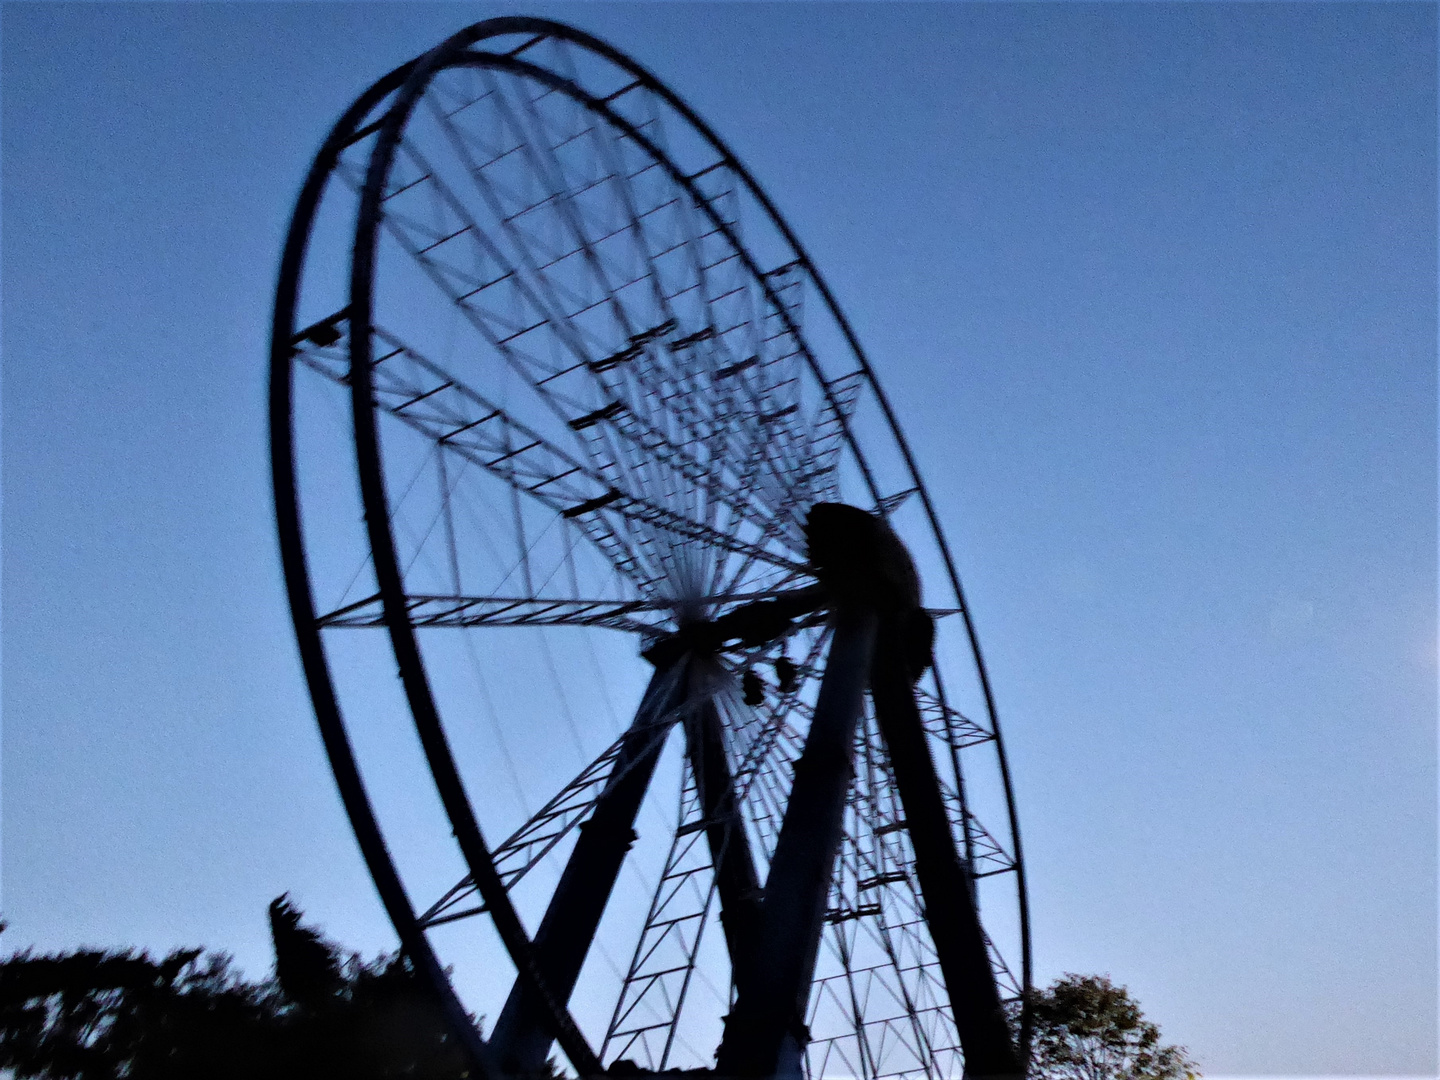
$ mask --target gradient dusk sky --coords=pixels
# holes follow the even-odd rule
[[[528,6],[609,40],[660,75],[727,139],[788,217],[847,310],[901,416],[956,550],[1006,727],[1030,874],[1038,978],[1107,971],[1212,1075],[1435,1075],[1437,1062],[1436,5],[1415,3],[596,4]],[[265,415],[267,336],[279,248],[304,170],[333,119],[368,82],[472,21],[512,11],[484,4],[4,4],[3,14],[3,871],[4,950],[202,944],[230,951],[256,976],[269,964],[265,904],[285,890],[337,939],[371,954],[394,943],[336,797],[299,670],[274,540]]]

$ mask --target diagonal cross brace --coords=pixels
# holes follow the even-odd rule
[[[688,691],[684,667],[680,663],[656,670],[612,770],[612,774],[589,819],[580,826],[580,833],[533,941],[537,966],[551,997],[562,1005],[567,1004],[611,894],[621,866],[635,838],[634,823],[665,741],[657,735],[657,725],[672,725]],[[505,1071],[533,1075],[543,1072],[553,1040],[548,1009],[517,979],[499,1016],[490,1042]]]

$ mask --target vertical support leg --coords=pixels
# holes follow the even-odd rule
[[[917,879],[924,898],[925,915],[951,1001],[952,1012],[964,1053],[966,1080],[1021,1078],[1023,1071],[1005,1019],[972,889],[973,881],[956,848],[906,662],[900,630],[889,617],[882,622],[871,677],[871,690],[876,719],[891,761],[914,852]]]
[[[557,1001],[567,1004],[624,860],[635,839],[634,822],[665,740],[657,724],[684,699],[686,688],[682,659],[674,666],[656,671],[591,817],[579,827],[579,836],[533,941],[537,963],[550,994]],[[517,979],[497,1021],[490,1041],[503,1068],[509,1073],[532,1074],[542,1072],[553,1041],[546,1008]]]
[[[737,986],[747,981],[743,969],[753,955],[761,910],[761,892],[752,854],[734,789],[733,778],[724,752],[723,725],[713,700],[706,700],[687,730],[688,750],[692,771],[697,780],[721,910],[720,917],[732,966],[732,974]]]
[[[791,794],[767,878],[754,963],[748,964],[717,1055],[716,1072],[723,1077],[798,1077],[803,1049],[809,1038],[804,1022],[835,859],[841,839],[846,794],[853,775],[853,748],[876,638],[877,616],[866,607],[844,606],[835,614],[833,639],[805,747],[796,764]]]

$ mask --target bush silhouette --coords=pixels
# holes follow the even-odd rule
[[[469,1075],[468,1061],[432,996],[403,955],[393,954],[368,962],[347,954],[301,921],[301,912],[284,895],[269,905],[276,964],[274,977],[252,984],[233,972],[228,956],[196,949],[178,950],[157,961],[143,952],[84,950],[44,957],[22,952],[0,962],[0,1067],[21,1080],[167,1080],[344,1077],[348,1080],[459,1080]]]

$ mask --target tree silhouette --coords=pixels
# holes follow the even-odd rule
[[[226,956],[194,949],[175,951],[158,961],[140,952],[84,950],[53,956],[14,955],[0,963],[0,1070],[10,1070],[18,1080],[239,1080],[343,1077],[347,1080],[459,1080],[469,1075],[469,1063],[428,989],[405,958],[395,953],[368,963],[346,954],[301,921],[301,912],[283,895],[269,906],[276,964],[275,977],[251,984],[234,973]]]
[[[245,984],[230,971],[226,957],[183,949],[156,962],[143,953],[82,950],[67,955],[35,957],[25,952],[0,964],[0,1067],[12,1068],[17,1077],[73,1078],[77,1080],[111,1080],[120,1075],[161,1079],[206,1075],[218,1078],[253,1076],[267,1061],[267,1021],[275,1011],[269,988]]]
[[[431,993],[402,954],[389,954],[368,963],[342,950],[309,925],[287,895],[268,907],[276,962],[273,977],[252,984],[233,972],[229,957],[196,949],[177,950],[156,961],[143,952],[84,950],[44,957],[22,952],[0,962],[0,1069],[20,1080],[324,1080],[465,1080],[470,1064]],[[1199,1069],[1182,1048],[1160,1044],[1160,1033],[1125,990],[1104,977],[1069,974],[1030,998],[1033,1029],[1032,1080],[1196,1080]],[[551,1060],[540,1075],[553,1079],[561,1074]]]
[[[284,996],[300,1007],[322,1011],[335,1003],[343,994],[346,984],[338,948],[324,939],[317,930],[300,925],[301,912],[291,904],[287,893],[271,901],[268,909],[275,959],[275,978]]]
[[[1146,1019],[1126,988],[1115,986],[1107,976],[1084,976],[1068,973],[1046,990],[1033,993],[1030,999],[1033,1033],[1030,1076],[1039,1080],[1196,1080],[1199,1068],[1180,1046],[1161,1045],[1159,1027]]]

